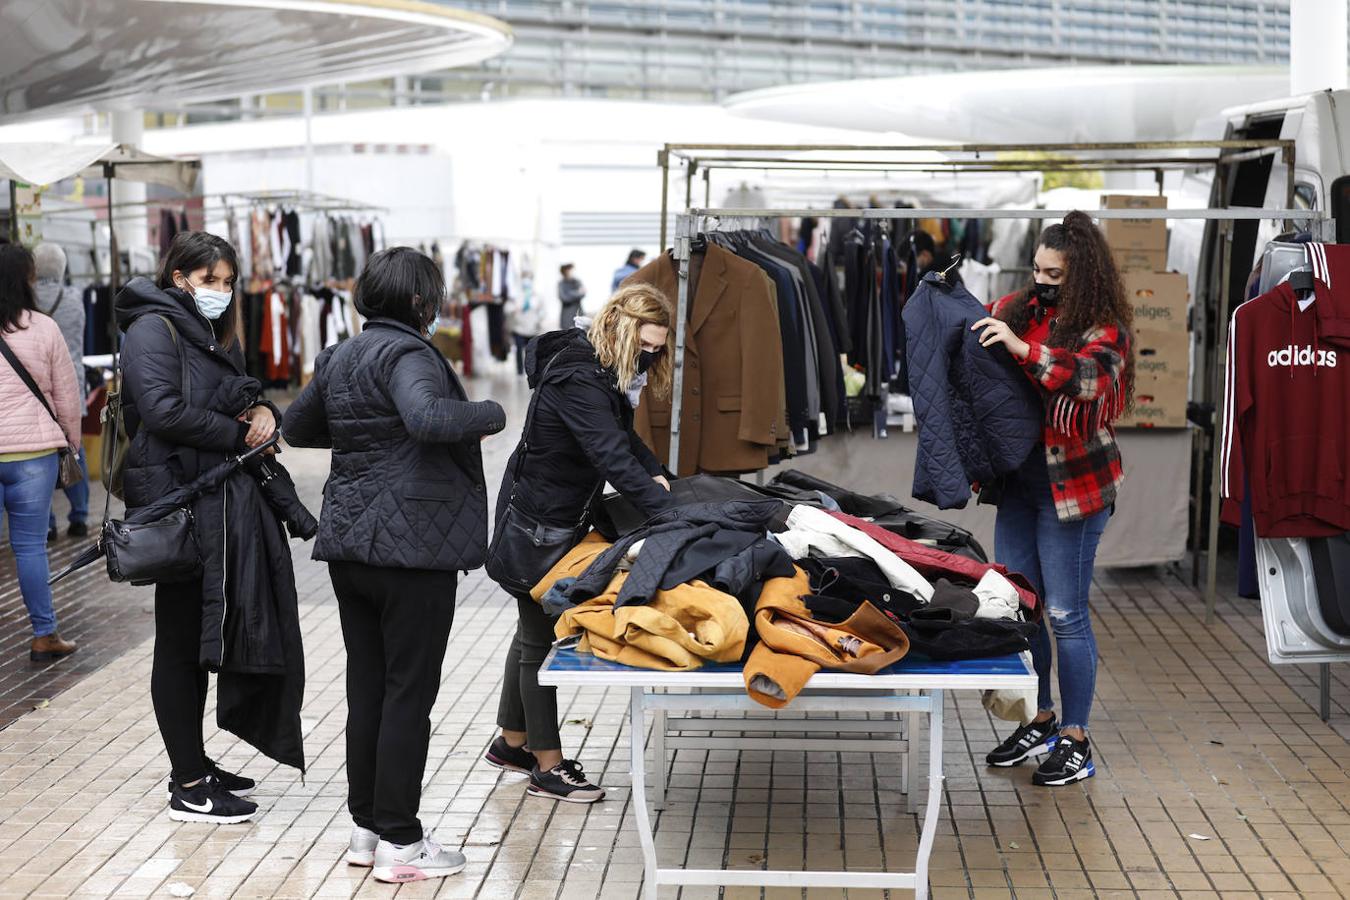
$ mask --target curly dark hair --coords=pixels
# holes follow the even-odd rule
[[[1077,350],[1083,346],[1087,332],[1096,327],[1112,325],[1132,333],[1132,308],[1128,301],[1121,277],[1104,236],[1088,214],[1074,209],[1060,223],[1049,226],[1040,234],[1038,245],[1060,252],[1065,258],[1065,277],[1059,291],[1058,316],[1054,319],[1047,345]],[[1025,334],[1030,322],[1029,304],[1034,277],[999,313],[1017,335]],[[1132,404],[1134,380],[1134,356],[1132,348],[1126,359],[1123,379],[1127,406]]]

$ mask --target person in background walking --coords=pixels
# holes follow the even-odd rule
[[[505,428],[505,411],[495,401],[470,401],[449,364],[428,340],[446,291],[440,268],[426,256],[405,246],[373,254],[355,285],[355,307],[369,319],[361,334],[325,350],[316,359],[315,376],[284,415],[282,434],[293,445],[333,449],[314,557],[328,562],[346,649],[348,807],[355,822],[346,858],[349,865],[372,866],[379,881],[402,882],[449,876],[465,868],[464,855],[440,846],[417,818],[431,729],[430,714],[441,684],[441,669],[454,617],[458,572],[482,566],[487,550],[487,500],[479,441]]]
[[[515,352],[517,375],[524,375],[524,360],[526,344],[543,331],[543,318],[541,304],[534,291],[533,274],[527,269],[521,273],[520,297],[511,297],[508,316]]]
[[[643,266],[646,256],[645,252],[639,249],[634,249],[630,252],[624,265],[615,271],[612,281],[611,293],[617,292],[623,281],[636,272]]]
[[[558,284],[558,297],[561,305],[560,328],[564,330],[574,327],[576,317],[581,314],[583,300],[586,294],[584,286],[580,280],[573,276],[574,265],[567,263],[560,267],[560,280]]]
[[[1048,752],[1031,779],[1038,786],[1065,785],[1095,775],[1088,730],[1098,659],[1089,610],[1089,597],[1098,545],[1114,506],[1124,474],[1112,423],[1129,406],[1133,390],[1132,311],[1104,235],[1087,214],[1076,210],[1042,232],[1033,261],[1033,280],[1025,289],[993,303],[992,315],[973,324],[985,347],[1002,344],[1039,388],[1046,407],[1044,438],[1018,471],[1008,476],[995,524],[996,561],[1027,577],[1044,603],[1045,618],[1030,646],[1039,681],[1038,715],[987,755],[989,766],[1009,766]],[[1051,689],[1051,629],[1054,636],[1063,719],[1057,721]]]
[[[37,279],[35,288],[38,311],[50,316],[57,324],[65,340],[74,368],[82,417],[84,412],[87,392],[83,360],[83,349],[86,320],[84,307],[80,293],[65,284],[67,260],[64,250],[57,244],[42,242],[33,249]],[[83,448],[77,444],[80,448],[78,459],[85,478],[63,489],[70,506],[67,535],[73,538],[83,538],[89,535],[87,524],[90,490],[87,465]],[[54,541],[58,535],[54,510],[49,517],[48,541]]]
[[[34,635],[30,645],[30,659],[38,663],[66,656],[78,650],[76,644],[59,637],[52,599],[45,539],[59,468],[59,450],[79,445],[81,420],[77,385],[61,330],[51,318],[36,312],[36,271],[32,253],[18,244],[0,244],[0,404],[0,507],[7,513],[9,540],[16,559],[20,592],[27,608]]]
[[[587,515],[587,505],[606,481],[649,517],[673,504],[662,466],[632,429],[634,407],[644,385],[659,396],[669,396],[673,375],[671,356],[673,314],[661,293],[647,284],[626,285],[609,300],[587,331],[572,327],[540,336],[528,347],[526,368],[530,386],[538,395],[533,420],[526,423],[529,450],[520,462],[519,480],[511,482],[522,449],[519,445],[508,462],[498,498],[497,519],[499,525],[511,494],[534,518],[552,527],[572,528]],[[485,760],[494,767],[530,775],[528,794],[572,803],[592,803],[604,798],[604,790],[589,782],[578,762],[563,758],[555,689],[538,684],[538,671],[554,640],[554,622],[528,594],[513,594],[520,619],[507,659],[497,722],[503,732],[488,749]]]

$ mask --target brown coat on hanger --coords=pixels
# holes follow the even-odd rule
[[[774,288],[760,268],[709,241],[706,252],[691,259],[689,325],[686,341],[679,476],[684,477],[700,472],[737,473],[761,470],[783,435],[783,355]],[[669,460],[671,402],[644,390],[635,418],[635,430],[664,464]],[[675,308],[678,295],[678,270],[670,254],[663,254],[630,277],[630,281],[652,284],[662,291]]]

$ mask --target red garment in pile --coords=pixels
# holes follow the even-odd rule
[[[977,582],[990,570],[1007,578],[1017,591],[1023,607],[1027,610],[1029,619],[1037,619],[1040,615],[1040,600],[1028,580],[1021,574],[1011,573],[1001,564],[983,563],[908,539],[862,519],[840,512],[830,512],[834,517],[863,532],[902,559],[926,578],[947,577]]]

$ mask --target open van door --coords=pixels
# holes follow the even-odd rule
[[[1350,534],[1331,538],[1299,539],[1261,539],[1257,541],[1257,560],[1262,609],[1269,658],[1272,663],[1326,663],[1350,661]]]

